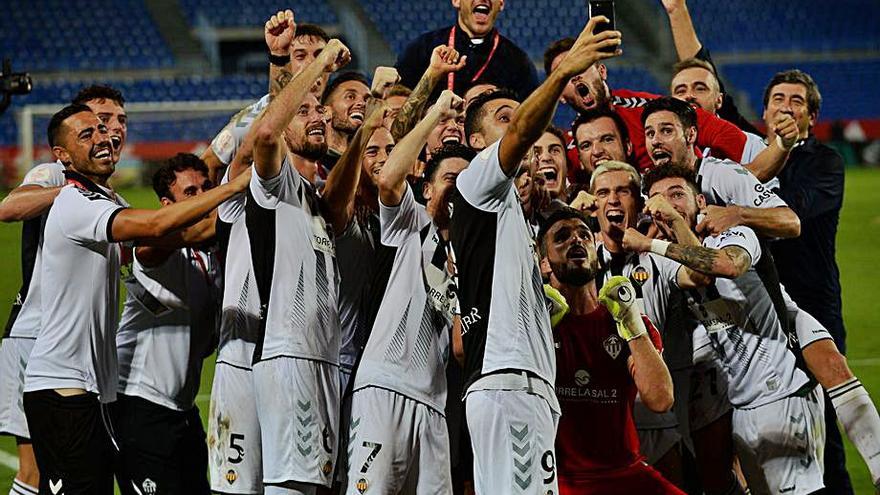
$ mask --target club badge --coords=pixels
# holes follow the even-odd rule
[[[641,286],[649,279],[650,275],[648,271],[642,266],[637,266],[631,275],[631,279],[640,286]]]
[[[621,352],[623,346],[620,338],[616,335],[610,335],[603,343],[604,348],[609,355],[612,359],[616,359]]]

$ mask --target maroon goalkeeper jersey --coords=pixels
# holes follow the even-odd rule
[[[641,460],[638,438],[632,415],[632,410],[637,390],[628,365],[630,353],[627,342],[617,334],[615,323],[607,309],[601,305],[594,311],[584,316],[567,315],[554,330],[556,345],[556,392],[562,411],[556,439],[556,448],[558,471],[561,478],[593,475],[630,466]],[[654,346],[661,350],[660,334],[647,318],[643,317]]]

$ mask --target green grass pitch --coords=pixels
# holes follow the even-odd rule
[[[876,320],[877,296],[880,292],[880,212],[876,198],[880,187],[880,170],[849,169],[847,173],[845,202],[838,237],[838,259],[842,279],[845,322],[848,333],[848,356],[851,366],[875,399],[880,396],[880,334],[880,327]],[[20,225],[0,224],[0,300],[4,301],[0,312],[1,322],[5,322],[11,301],[20,283],[19,247]],[[847,443],[848,468],[858,495],[874,493],[867,470],[857,452]],[[14,464],[15,444],[10,437],[0,437],[0,495],[8,492],[15,471],[6,464]],[[155,208],[159,204],[149,189],[122,190],[123,195],[133,206]],[[209,359],[205,364],[198,404],[205,420],[214,363]]]

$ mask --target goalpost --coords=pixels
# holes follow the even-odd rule
[[[179,152],[201,153],[209,144],[213,138],[228,122],[233,115],[256,100],[217,100],[205,101],[125,102],[125,109],[128,119],[126,144],[114,177],[114,182],[139,183],[145,164],[153,162],[158,162]],[[20,178],[35,164],[53,161],[46,137],[46,129],[51,116],[62,108],[63,104],[24,105],[16,114],[19,151],[16,161],[16,168]]]

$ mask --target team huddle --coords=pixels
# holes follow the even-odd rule
[[[160,209],[133,209],[108,183],[125,148],[128,127],[123,94],[109,86],[90,85],[50,119],[47,136],[55,161],[35,166],[0,206],[0,220],[22,222],[23,281],[0,347],[0,432],[17,438],[20,467],[10,494],[112,494],[115,481],[123,494],[636,494],[833,494],[842,457],[838,420],[880,488],[880,417],[866,390],[846,365],[834,240],[842,195],[841,158],[810,134],[822,103],[816,83],[799,69],[779,73],[766,85],[763,135],[740,115],[723,88],[681,0],[664,0],[679,56],[667,96],[611,88],[605,61],[622,54],[620,32],[600,29],[607,17],[592,17],[577,37],[557,40],[545,51],[546,80],[538,86],[533,68],[519,70],[522,52],[492,27],[503,1],[460,0],[456,26],[423,35],[402,56],[399,68],[377,67],[372,80],[343,68],[352,58],[348,48],[315,25],[295,22],[292,11],[277,12],[265,24],[270,79],[268,94],[233,116],[201,156],[181,153],[165,161],[152,178]],[[216,353],[207,431],[196,406],[203,361]],[[550,125],[560,101],[579,112],[569,130]],[[120,285],[127,289],[120,317]]]

